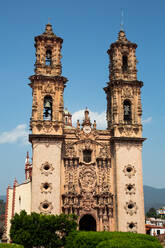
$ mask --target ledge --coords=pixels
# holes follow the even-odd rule
[[[142,143],[147,139],[145,138],[131,137],[111,137],[110,141],[115,143],[116,142],[135,142]]]
[[[60,140],[60,141],[64,140],[65,136],[63,135],[52,135],[38,134],[30,134],[29,137],[29,141],[32,142],[34,140],[38,140],[40,141],[43,140],[41,141],[46,140],[51,140],[55,141],[56,140]]]

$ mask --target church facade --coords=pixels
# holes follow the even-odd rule
[[[24,209],[29,213],[34,212],[46,214],[74,213],[78,216],[79,230],[112,231],[117,231],[145,233],[143,188],[142,171],[142,146],[143,142],[141,117],[142,113],[141,96],[141,89],[143,82],[137,80],[136,57],[136,51],[137,45],[127,40],[125,32],[121,30],[118,35],[118,40],[110,45],[108,52],[110,61],[109,68],[109,81],[104,89],[107,100],[107,130],[97,130],[97,122],[91,123],[88,108],[84,112],[84,119],[81,124],[78,120],[76,127],[72,126],[72,115],[64,109],[63,94],[68,80],[62,74],[61,55],[62,39],[54,34],[51,25],[47,24],[44,33],[35,38],[36,57],[35,74],[30,77],[30,85],[33,99],[30,123],[31,133],[28,138],[32,145],[32,163],[29,162],[29,154],[26,159],[25,168],[26,181],[19,185],[15,179],[13,188],[8,187],[7,192],[6,217],[6,239],[9,239],[10,219],[17,213]]]

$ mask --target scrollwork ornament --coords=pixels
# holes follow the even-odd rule
[[[131,199],[128,203],[127,201],[126,204],[124,208],[125,208],[127,214],[129,214],[131,216],[137,213],[138,206],[137,208],[136,202],[133,202]]]
[[[41,174],[45,174],[43,175],[48,176],[50,173],[51,175],[54,169],[53,165],[48,162],[46,162],[42,164],[40,168],[41,172]]]
[[[135,176],[136,170],[134,166],[130,164],[129,164],[125,166],[124,167],[123,171],[126,177],[127,176],[130,178],[134,176]]]
[[[130,232],[137,233],[137,222],[127,222],[127,231]]]
[[[50,214],[53,208],[53,207],[52,203],[46,200],[42,202],[41,202],[39,206],[40,213],[46,214]]]
[[[42,183],[40,187],[41,191],[41,193],[46,193],[44,194],[51,193],[52,189],[52,183],[51,183],[45,182],[47,183]]]
[[[79,182],[81,189],[87,191],[85,192],[89,192],[93,191],[94,188],[96,184],[96,173],[94,169],[90,167],[87,167],[87,168],[83,166],[79,174]]]
[[[125,190],[126,194],[130,194],[129,195],[135,194],[136,190],[135,184],[126,184],[125,186]]]

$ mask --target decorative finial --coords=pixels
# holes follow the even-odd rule
[[[44,34],[47,35],[54,35],[52,28],[52,25],[49,23],[48,23],[45,28],[45,30]]]
[[[122,8],[121,10],[121,17],[120,30],[124,31],[124,12]]]
[[[27,150],[26,160],[25,161],[25,165],[29,164],[29,152]]]

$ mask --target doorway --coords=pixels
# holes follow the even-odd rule
[[[79,230],[88,231],[96,231],[96,221],[94,217],[91,215],[87,214],[85,215],[80,219],[79,224]]]

